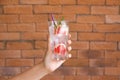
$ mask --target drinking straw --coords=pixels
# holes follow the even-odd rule
[[[58,26],[55,24],[55,20],[53,14],[51,14],[51,17],[53,22],[55,26],[56,27]]]

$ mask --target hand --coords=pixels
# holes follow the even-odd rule
[[[48,70],[49,72],[53,72],[54,71],[62,65],[66,60],[58,60],[52,59],[52,56],[53,54],[51,50],[50,40],[49,38],[48,45],[48,49],[44,62],[45,66]],[[68,45],[70,45],[72,43],[70,39],[71,35],[69,35]],[[71,51],[72,50],[71,46],[69,46],[67,47],[68,51]],[[69,59],[71,57],[70,55]]]

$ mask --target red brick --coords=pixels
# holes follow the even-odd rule
[[[12,78],[14,76],[12,75],[13,76],[8,76],[8,79]]]
[[[120,41],[118,45],[119,51],[120,49]]]
[[[120,51],[106,51],[105,54],[105,58],[110,58],[115,59],[113,58],[120,59]]]
[[[27,66],[33,66],[34,64],[34,60],[32,59],[7,59],[6,64],[8,66],[16,67]]]
[[[49,0],[49,4],[53,4],[51,5],[55,4],[54,5],[67,4],[76,4],[76,0],[64,0],[66,1],[60,0],[55,1],[57,0]]]
[[[76,21],[76,15],[74,14],[55,14],[54,16],[56,20],[58,20],[62,18],[63,16],[64,18],[68,23],[68,25],[70,21],[71,22]],[[50,19],[51,19],[51,18],[50,17]]]
[[[106,35],[106,40],[109,41],[120,41],[120,34],[118,33],[109,33],[107,34]]]
[[[69,52],[72,56],[71,58],[77,58],[78,56],[78,54],[77,50],[73,50]]]
[[[94,50],[116,50],[117,48],[117,43],[113,42],[91,42],[90,44],[90,48]]]
[[[117,6],[92,6],[91,11],[92,14],[119,14],[119,7]]]
[[[0,14],[4,13],[3,12],[3,8],[4,7],[0,6]]]
[[[11,5],[7,6],[4,6],[4,13],[7,14],[32,14],[32,5]]]
[[[63,13],[68,13],[71,14],[69,13],[76,14],[89,14],[90,13],[90,9],[89,6],[75,6],[71,5],[73,6],[64,6],[63,9]]]
[[[13,41],[15,42],[7,42],[7,44],[6,48],[9,49],[17,50],[18,48],[18,50],[21,49],[33,49],[33,45],[32,42],[17,42]]]
[[[0,76],[0,80],[7,80],[8,78],[8,76]]]
[[[78,4],[85,5],[104,5],[105,4],[105,0],[78,0]]]
[[[30,69],[32,67],[22,67],[21,73],[22,72],[24,72]]]
[[[105,75],[120,75],[120,68],[118,67],[106,67],[105,70]]]
[[[35,58],[35,64],[39,64],[44,61],[42,60],[45,58]]]
[[[17,23],[18,21],[18,15],[0,15],[0,23]]]
[[[15,32],[34,32],[35,30],[35,24],[31,23],[23,23],[19,24],[8,24],[8,31]]]
[[[93,76],[98,75],[100,75],[98,76],[103,75],[104,69],[102,68],[89,67],[84,67],[86,68],[77,68],[77,75],[82,76],[86,75],[84,76],[92,75]]]
[[[66,76],[65,75],[64,80],[90,80],[90,76]]]
[[[63,76],[56,76],[52,75],[48,75],[44,77],[40,80],[51,80],[49,79],[54,80],[63,80]]]
[[[21,58],[21,51],[19,50],[1,50],[0,53],[0,58],[4,58],[2,59],[7,58]]]
[[[105,40],[105,34],[101,33],[78,33],[78,40],[100,40],[98,41],[102,40]]]
[[[21,15],[20,18],[20,22],[25,23],[40,22],[41,22],[46,22],[46,24],[48,23],[45,21],[49,20],[47,19],[47,15]]]
[[[7,30],[7,25],[5,24],[0,24],[0,32],[6,32]]]
[[[48,24],[46,23],[37,23],[36,26],[36,31],[47,31],[48,33]]]
[[[2,42],[0,42],[0,49],[4,49],[4,43]]]
[[[6,66],[5,65],[5,59],[0,59],[0,67]]]
[[[75,32],[70,32],[71,38],[69,39],[73,40],[77,40],[77,33]]]
[[[72,67],[61,67],[49,75],[55,75],[53,76],[62,75],[66,75],[64,76],[69,75],[73,75],[73,77],[76,73],[76,68]]]
[[[20,0],[20,3],[23,4],[47,4],[48,2],[48,0]]]
[[[89,42],[84,42],[78,41],[74,41],[74,44],[72,44],[72,48],[75,49],[84,49],[82,50],[86,49],[89,49]]]
[[[33,32],[35,33],[31,32],[25,32],[27,33],[22,33],[21,37],[22,36],[21,38],[24,40],[47,40],[48,36],[49,35],[45,32]]]
[[[106,23],[120,23],[120,15],[106,15]]]
[[[22,70],[18,67],[0,67],[0,74],[4,76],[11,76],[19,74],[21,71]]]
[[[100,16],[88,15],[87,16],[85,15],[81,16],[78,16],[77,18],[77,22],[80,23],[104,23],[105,19],[104,16]]]
[[[106,4],[109,5],[120,5],[120,0],[106,0]]]
[[[61,13],[62,9],[62,7],[60,6],[56,6],[44,5],[35,5],[34,8],[34,12],[37,13]]]
[[[116,67],[117,65],[117,59],[90,59],[89,62],[90,67]]]
[[[41,58],[42,57],[43,58],[46,53],[46,51],[44,50],[22,50],[22,57],[25,58]]]
[[[35,44],[35,48],[44,49],[48,48],[47,47],[47,41],[36,41]]]
[[[19,0],[1,0],[0,3],[1,5],[5,5],[18,4],[19,2]]]
[[[97,24],[99,25],[94,25],[93,30],[95,32],[120,32],[120,24]]]
[[[117,76],[109,75],[111,76],[105,75],[103,76],[92,76],[92,80],[119,80],[119,77]]]
[[[89,59],[70,59],[64,63],[64,66],[68,66],[77,67],[87,67],[89,65],[88,60]]]
[[[0,40],[19,40],[20,38],[20,34],[18,33],[0,33]]]
[[[111,59],[113,58],[109,59],[105,59],[105,67],[117,67],[118,61],[117,59]]]
[[[92,30],[92,25],[88,24],[84,24],[74,23],[69,23],[70,29],[70,31],[74,31],[77,32],[75,31],[80,32],[78,31],[83,32],[91,32]]]
[[[120,60],[118,60],[117,63],[117,67],[120,67]]]
[[[104,58],[104,51],[100,50],[79,50],[78,53],[78,58],[81,58],[79,59],[84,58],[95,59],[99,59]]]

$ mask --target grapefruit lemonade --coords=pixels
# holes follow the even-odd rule
[[[67,46],[68,46],[67,40],[68,42],[69,29],[68,24],[67,26],[66,21],[62,20],[63,21],[50,21],[49,29],[50,39],[50,43],[53,55],[53,58],[57,60],[63,60],[68,58],[69,57],[71,56],[68,54]]]

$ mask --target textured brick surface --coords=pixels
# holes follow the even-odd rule
[[[30,5],[16,5],[14,6],[4,6],[4,13],[7,14],[32,14],[32,6]]]
[[[78,3],[76,4],[87,5],[104,5],[105,4],[105,0],[78,0]]]
[[[0,0],[0,80],[5,80],[24,71],[28,69],[36,64],[38,64],[43,61],[47,49],[48,31],[48,21],[50,18],[50,14],[53,13],[56,20],[57,20],[64,16],[65,20],[67,20],[70,28],[70,34],[72,35],[71,39],[73,43],[72,44],[72,50],[70,53],[72,54],[72,58],[67,60],[61,67],[54,72],[46,76],[42,79],[40,80],[120,80],[120,24],[120,0]]]
[[[20,3],[23,4],[47,4],[48,2],[48,0],[20,0]]]
[[[54,0],[49,0],[49,4],[53,4],[51,5],[55,4],[54,5],[58,4],[56,5],[63,4],[76,4],[76,0],[64,0],[66,1],[62,0],[56,0],[58,1]]]
[[[119,14],[119,7],[117,6],[112,7],[102,6],[93,6],[91,10],[92,10],[91,13],[94,14]]]

